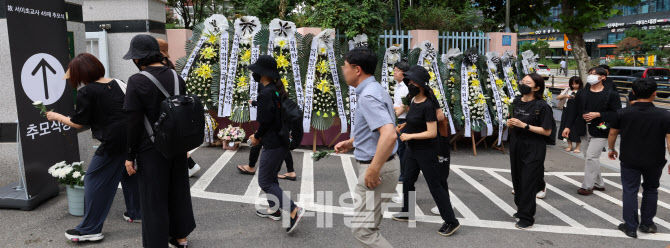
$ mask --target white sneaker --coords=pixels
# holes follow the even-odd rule
[[[515,192],[516,191],[512,190],[512,194],[515,194]]]
[[[402,195],[398,195],[393,197],[392,196],[392,201],[395,203],[403,203],[403,199]]]
[[[434,206],[431,210],[431,214],[432,213],[436,215],[440,215],[440,212],[437,206],[435,208]]]
[[[544,199],[546,195],[546,186],[544,189],[536,194],[536,198],[540,199]]]
[[[193,177],[193,175],[194,175],[202,168],[197,164],[195,164],[193,168],[189,168],[189,177]]]

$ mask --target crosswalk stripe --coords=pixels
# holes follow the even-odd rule
[[[544,208],[548,211],[553,214],[560,219],[571,226],[576,227],[586,227],[565,214],[559,210],[555,208],[541,199],[537,199],[536,201],[538,205],[539,205]],[[512,182],[503,177],[497,173],[492,171],[485,171],[491,175],[495,178],[507,185],[513,188],[513,186]]]
[[[312,154],[311,152],[305,152],[303,157],[302,176],[301,185],[299,197],[299,201],[308,204],[314,203],[314,176]]]
[[[397,184],[396,187],[396,192],[399,196],[403,196],[403,184]],[[415,201],[415,216],[424,215],[423,211],[421,209]],[[401,207],[403,203],[401,201]]]
[[[450,198],[452,205],[457,211],[461,213],[465,219],[470,219],[479,220],[479,219],[457,196],[450,190],[449,189]]]
[[[471,177],[458,168],[452,168],[451,169],[462,178],[471,185],[478,190],[504,211],[511,216],[517,211],[509,205],[504,201],[488,189]]]
[[[256,166],[256,173],[254,174],[252,179],[248,186],[247,190],[246,190],[244,195],[250,197],[256,197],[260,195],[261,189],[258,183],[258,177],[260,173],[260,166]]]
[[[193,190],[197,190],[204,191],[223,168],[226,165],[236,152],[236,150],[226,150],[217,160],[206,172],[202,174],[198,180],[191,188]]]
[[[604,179],[605,182],[610,185],[614,186],[615,188],[622,189],[622,185],[614,182],[610,180],[606,179]],[[657,201],[658,206],[661,206],[667,209],[670,209],[670,204],[668,204],[659,200],[660,201]],[[638,193],[638,196],[641,197],[642,197],[642,193]],[[659,186],[659,190],[661,189]]]
[[[599,196],[604,199],[609,201],[620,206],[623,206],[622,201],[621,201],[610,196],[602,192],[593,190],[594,194]],[[582,184],[577,181],[573,179],[566,176],[559,175],[557,177],[562,179],[577,186],[579,186]],[[657,217],[653,219],[655,223],[670,229],[670,223],[667,222]],[[638,212],[639,214],[639,209]]]
[[[358,181],[357,178],[353,165],[350,158],[349,157],[341,156],[342,166],[346,177],[347,183],[352,199],[354,199],[355,189]]]

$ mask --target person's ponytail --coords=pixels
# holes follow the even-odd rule
[[[288,95],[285,88],[283,83],[281,79],[275,79],[275,86],[277,90],[280,100],[284,100]]]

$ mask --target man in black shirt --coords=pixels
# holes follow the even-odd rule
[[[646,233],[655,233],[657,229],[652,220],[656,214],[659,182],[662,171],[666,163],[665,154],[665,147],[667,143],[670,150],[670,113],[665,110],[655,107],[652,102],[656,96],[657,83],[653,80],[642,78],[636,80],[631,87],[638,100],[631,106],[617,111],[617,119],[612,123],[608,141],[609,149],[608,157],[615,161],[619,153],[614,149],[617,137],[621,132],[621,178],[623,189],[623,218],[625,222],[618,228],[630,237],[637,237],[636,229]],[[638,191],[641,185],[643,189],[643,194],[641,208],[641,222],[638,221]],[[640,185],[640,176],[644,182]]]
[[[585,173],[584,180],[581,187],[577,192],[582,195],[588,195],[592,194],[594,190],[605,191],[604,182],[601,176],[600,169],[600,156],[607,144],[607,136],[609,132],[609,125],[616,116],[616,110],[621,109],[621,104],[618,92],[613,88],[612,84],[604,83],[608,72],[601,67],[595,67],[590,69],[586,84],[583,90],[578,91],[575,97],[575,111],[568,112],[566,126],[571,128],[565,128],[562,135],[564,137],[569,137],[570,132],[576,132],[581,137],[585,160]]]

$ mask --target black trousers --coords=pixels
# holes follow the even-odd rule
[[[514,197],[514,201],[517,207],[517,215],[522,223],[531,225],[534,224],[534,216],[536,212],[536,194],[540,191],[544,189],[546,185],[544,179],[544,164],[546,153],[546,146],[544,141],[540,139],[532,141],[520,141],[515,138],[510,142],[510,151],[511,171],[513,186],[515,192]]]
[[[178,238],[186,238],[196,227],[192,206],[186,154],[176,155],[170,159],[165,158],[158,150],[152,148],[138,154],[137,159],[138,174],[140,178],[140,197],[142,213],[142,235],[144,247],[165,247],[169,237]]]
[[[621,177],[623,189],[623,216],[627,229],[632,231],[636,230],[640,224],[647,226],[652,224],[657,211],[659,181],[664,167],[664,163],[658,166],[641,167],[626,165],[622,162],[621,165]],[[642,198],[640,209],[641,215],[641,223],[638,218],[638,192],[641,184],[643,189]],[[644,179],[642,184],[639,182],[641,177]]]
[[[258,161],[262,147],[261,143],[260,145],[253,146],[251,147],[249,155],[249,167],[255,167],[257,161]],[[289,151],[284,159],[287,168],[287,172],[294,172],[294,165],[292,155],[290,151]]]
[[[448,170],[449,163],[438,163],[437,151],[414,150],[411,146],[407,146],[404,154],[405,164],[405,168],[403,186],[403,205],[402,212],[409,212],[409,196],[410,192],[415,192],[415,184],[421,171],[422,171],[430,192],[440,212],[441,217],[446,223],[457,224],[459,223],[455,216],[450,199],[448,185],[445,174],[444,169],[439,167],[444,167]]]
[[[258,179],[259,186],[268,195],[267,198],[270,208],[274,208],[278,202],[279,208],[285,211],[292,212],[296,207],[295,203],[283,192],[279,185],[277,174],[281,170],[282,159],[285,158],[290,151],[284,147],[278,147],[280,148],[268,149],[264,148],[260,160]]]

